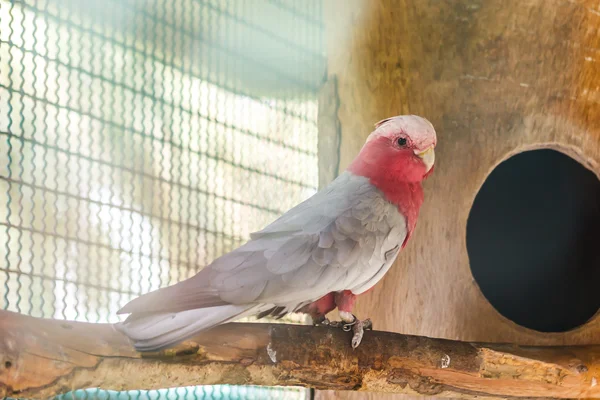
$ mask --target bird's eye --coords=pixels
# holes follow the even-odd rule
[[[401,137],[397,139],[397,142],[400,147],[405,147],[407,143],[407,139],[403,137]]]

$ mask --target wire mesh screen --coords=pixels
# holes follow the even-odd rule
[[[0,302],[2,308],[35,316],[95,322],[117,322],[116,310],[140,294],[190,277],[216,257],[243,243],[252,231],[259,230],[289,208],[313,194],[317,186],[317,92],[325,74],[320,0],[102,0],[38,0],[16,1],[0,0]],[[219,397],[245,398],[255,396],[223,387]],[[272,396],[305,396],[305,391],[276,390]],[[196,398],[203,398],[196,389],[185,389]],[[188,397],[172,389],[168,397]],[[103,391],[104,398],[122,395]]]

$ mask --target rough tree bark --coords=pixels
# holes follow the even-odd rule
[[[469,398],[503,397],[554,398],[600,398],[600,346],[546,347],[523,347],[512,345],[470,343],[373,331],[367,333],[360,347],[354,351],[350,348],[350,334],[337,329],[295,325],[234,323],[221,326],[194,338],[175,348],[160,353],[140,354],[133,350],[128,340],[109,324],[96,324],[40,319],[3,311],[0,315],[0,397],[43,398],[71,390],[94,387],[117,390],[153,389],[202,384],[240,384],[308,386],[321,389],[373,391]]]

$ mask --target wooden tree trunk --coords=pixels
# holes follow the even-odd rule
[[[323,389],[402,393],[467,398],[505,397],[552,398],[600,397],[600,346],[536,348],[497,344],[489,345],[402,335],[384,332],[368,331],[358,349],[353,352],[349,343],[351,333],[336,329],[294,325],[233,323],[217,327],[174,348],[160,353],[137,353],[131,348],[128,340],[111,325],[70,322],[34,318],[0,310],[0,397],[44,398],[72,390],[97,387],[115,390],[143,390],[206,384],[238,384],[307,386]]]
[[[525,344],[583,344],[600,343],[600,319],[598,315],[582,327],[563,333],[542,333],[518,326],[500,315],[482,295],[471,274],[466,247],[466,221],[475,195],[491,170],[510,155],[525,149],[552,147],[562,150],[598,174],[600,162],[600,11],[598,0],[479,0],[467,1],[439,0],[324,0],[329,75],[337,80],[339,104],[336,110],[341,133],[339,170],[343,170],[358,152],[377,120],[399,114],[417,114],[430,119],[438,133],[435,173],[425,183],[425,203],[421,212],[415,234],[385,278],[370,292],[358,299],[356,313],[360,318],[371,317],[377,328],[402,333],[470,341],[505,342]],[[338,157],[320,157],[325,170],[336,170],[328,165]],[[317,398],[324,399],[328,393],[318,393]],[[349,394],[339,394],[339,398],[353,397]]]

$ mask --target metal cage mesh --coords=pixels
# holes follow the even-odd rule
[[[313,194],[317,186],[317,92],[325,74],[320,0],[102,0],[36,0],[16,1],[0,0],[0,250],[0,303],[2,308],[35,316],[95,322],[117,322],[116,310],[138,295],[192,276],[212,259],[244,242],[252,231],[259,230],[289,208]],[[233,387],[195,388],[142,397],[212,398],[218,391],[220,398],[265,398],[265,390],[255,395]],[[274,397],[305,396],[305,390],[276,390]],[[126,394],[95,391],[95,397],[118,398]],[[78,391],[75,396],[91,396],[89,391]]]

